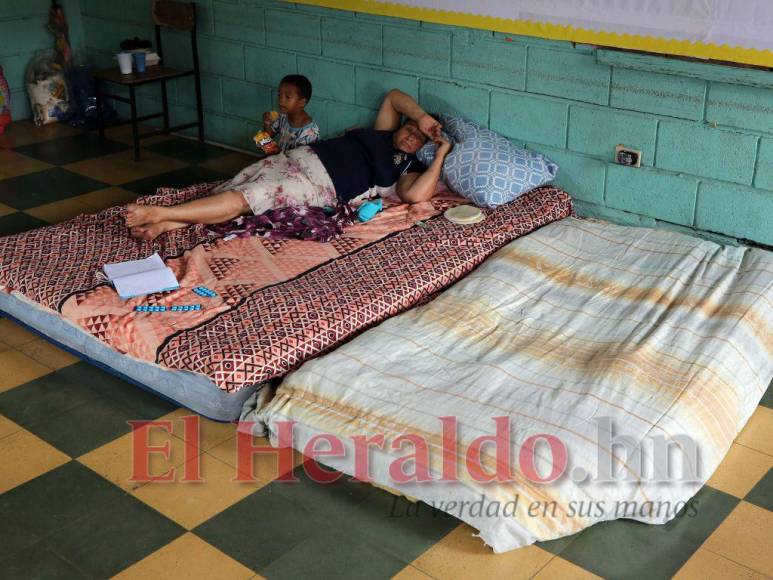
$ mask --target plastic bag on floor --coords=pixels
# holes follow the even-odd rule
[[[35,124],[40,125],[56,122],[60,116],[68,110],[68,99],[67,88],[61,65],[57,64],[54,51],[48,50],[36,54],[28,64],[25,77],[32,111]]]
[[[89,66],[81,65],[68,68],[64,74],[67,85],[69,104],[67,111],[59,115],[60,121],[75,127],[93,128],[97,126],[97,117],[95,83]],[[117,115],[109,100],[105,99],[102,106],[103,120],[107,122],[113,119]]]

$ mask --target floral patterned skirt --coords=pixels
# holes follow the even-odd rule
[[[336,206],[337,198],[333,184],[322,163],[310,147],[302,146],[261,160],[243,169],[231,180],[218,187],[215,192],[234,190],[242,192],[254,215],[259,215],[268,210],[291,206]]]

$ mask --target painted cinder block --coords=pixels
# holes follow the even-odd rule
[[[221,87],[220,84],[221,78],[217,76],[211,75],[203,74],[201,79],[202,97],[203,106],[204,110],[214,112],[222,112],[223,108]],[[173,97],[176,103],[190,107],[196,107],[195,85],[193,77],[184,77],[176,80],[171,85],[170,93]],[[229,79],[223,79],[224,82]]]
[[[276,108],[271,99],[271,90],[268,86],[259,85],[249,82],[223,78],[222,83],[222,90],[223,108],[225,113],[252,120],[257,128],[262,122],[262,112]]]
[[[757,164],[754,182],[755,186],[773,191],[773,139],[767,138],[762,138],[760,142]],[[770,218],[773,220],[773,216]]]
[[[702,120],[706,88],[705,81],[696,79],[656,73],[615,68],[612,75],[610,103],[612,107],[694,120]]]
[[[295,11],[266,9],[266,41],[269,46],[294,51],[315,54],[321,54],[321,31],[320,16],[312,14],[306,14]]]
[[[581,200],[596,204],[604,204],[605,177],[607,164],[595,158],[568,151],[566,149],[550,147],[535,143],[528,143],[527,147],[532,150],[537,151],[545,155],[559,165],[559,170],[555,179],[554,183],[568,192],[574,200]]]
[[[642,151],[642,165],[652,165],[654,156],[657,121],[653,117],[635,113],[625,113],[605,108],[574,105],[570,107],[569,120],[568,149],[597,156],[609,161],[614,161],[614,149],[618,143]]]
[[[255,82],[273,87],[277,87],[284,76],[297,73],[297,57],[293,53],[267,48],[248,47],[245,50],[245,57],[246,79]]]
[[[314,58],[298,56],[298,72],[311,80],[313,89],[313,96],[350,103],[355,103],[355,74],[353,66]]]
[[[709,89],[708,100],[706,110],[706,120],[721,125],[725,125],[773,133],[773,89],[759,88],[718,83],[712,83]]]
[[[456,83],[422,79],[420,83],[420,105],[429,112],[445,113],[460,116],[484,126],[488,126],[489,100],[489,90],[461,85]]]
[[[253,44],[265,44],[266,36],[265,13],[263,8],[242,4],[236,4],[215,0],[213,7],[213,14],[215,35],[222,38]]]
[[[384,43],[384,65],[390,68],[415,72],[436,76],[450,76],[450,59],[451,35],[445,32],[385,26],[383,31]]]
[[[584,217],[601,219],[622,225],[640,227],[656,227],[657,221],[653,218],[630,212],[607,207],[603,205],[578,200],[573,203],[574,212],[579,216]]]
[[[254,151],[252,144],[252,137],[256,131],[255,122],[247,121],[241,118],[230,117],[225,115],[215,114],[205,115],[204,121],[205,127],[205,134],[209,139],[211,135],[217,135],[217,140],[222,143],[235,147]]]
[[[661,121],[659,128],[657,156],[656,164],[658,168],[751,185],[754,171],[758,136],[714,128],[703,124],[672,121]]]
[[[81,14],[101,18],[143,23],[142,24],[152,25],[152,19],[150,3],[145,0],[124,0],[121,4],[120,14],[116,9],[115,3],[102,0],[81,0],[80,3]],[[70,16],[67,9],[65,5],[66,15]]]
[[[593,55],[563,50],[555,50],[529,46],[528,55],[526,90],[530,92],[556,96],[569,99],[607,105],[609,99],[610,77],[611,66],[597,64]]]
[[[322,51],[324,56],[336,59],[372,64],[382,64],[382,28],[379,24],[367,22],[356,22],[350,19],[346,20],[338,18],[322,18]]]
[[[378,107],[388,91],[394,88],[402,91],[417,99],[419,94],[418,86],[419,82],[417,77],[383,70],[360,67],[356,67],[356,104],[368,107]]]
[[[521,93],[506,93],[494,91],[491,95],[490,128],[506,136],[522,140],[563,148],[566,143],[569,104],[565,101]]]
[[[149,25],[143,26],[135,23],[84,16],[82,21],[86,46],[93,48],[111,52],[114,54],[120,50],[120,41],[125,38],[132,38],[136,36],[149,39],[154,38],[153,28]],[[48,48],[52,46],[52,36],[46,31],[42,22],[35,21],[31,31],[19,29],[18,33],[22,34],[26,40],[16,45],[7,45],[5,39],[0,48],[0,55],[6,49],[10,48],[15,52],[21,52],[20,47],[24,47],[33,42],[39,43],[39,48]],[[179,34],[172,32],[164,35],[164,50],[167,57],[167,47]],[[3,28],[4,23],[0,21],[0,38],[6,39]],[[32,34],[28,39],[27,34]],[[11,39],[11,43],[17,42]]]
[[[241,44],[231,42],[227,42],[205,37],[199,39],[199,54],[201,71],[235,78],[244,79],[245,73],[244,48]]]
[[[715,181],[702,181],[699,188],[695,223],[696,227],[758,242],[773,245],[773,192],[737,186]]]
[[[327,132],[330,137],[336,136],[350,129],[358,127],[372,127],[376,118],[377,110],[333,101],[326,101],[326,114],[328,119]]]
[[[30,54],[26,53],[4,57],[0,57],[0,66],[2,68],[10,89],[12,91],[24,89],[26,85],[25,80],[25,73],[27,65],[30,59]]]
[[[511,43],[490,36],[485,40],[478,40],[473,36],[465,34],[454,34],[453,42],[452,77],[516,90],[524,90],[526,78],[526,58],[527,50],[525,46]]]
[[[635,168],[611,164],[607,168],[605,202],[607,206],[640,214],[683,225],[692,225],[698,184],[698,178],[661,172],[645,168]]]

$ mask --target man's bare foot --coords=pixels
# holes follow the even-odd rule
[[[159,214],[159,208],[155,206],[147,206],[135,204],[128,204],[126,208],[125,220],[127,227],[131,228],[160,222],[162,220]]]
[[[145,224],[133,227],[130,230],[131,235],[136,238],[142,239],[150,242],[163,233],[190,225],[182,222],[164,221],[159,223],[149,224]]]

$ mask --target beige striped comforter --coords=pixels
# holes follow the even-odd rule
[[[386,445],[370,454],[371,479],[418,498],[475,526],[485,542],[499,552],[571,534],[597,522],[624,517],[661,524],[674,516],[712,474],[760,400],[773,376],[773,254],[757,249],[726,247],[677,233],[570,218],[552,224],[505,246],[467,277],[428,304],[387,321],[287,376],[263,416],[275,441],[278,421],[296,421],[293,445],[300,450],[315,435],[328,432],[342,438],[347,455],[327,457],[321,461],[349,474],[355,473],[353,436],[383,434]],[[456,417],[459,442],[452,457],[460,474],[456,482],[394,482],[389,465],[417,450],[412,444],[394,450],[389,445],[401,434],[419,435],[428,445],[429,471],[435,480],[443,473],[440,417]],[[492,483],[480,483],[466,469],[465,458],[477,436],[495,434],[494,417],[509,417],[511,477]],[[530,437],[540,434],[552,436],[567,449],[564,473],[549,483],[537,481],[561,463],[544,441],[529,448]],[[481,467],[491,472],[507,462],[490,444],[481,446]],[[524,447],[534,459],[534,471],[524,470],[520,461]],[[671,448],[671,475],[665,467],[664,448]],[[687,516],[700,505],[689,505],[680,515]],[[408,461],[404,473],[417,466]]]

